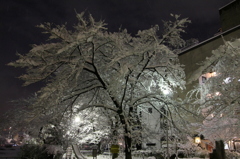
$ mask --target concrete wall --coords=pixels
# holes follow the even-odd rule
[[[224,39],[226,41],[233,40],[237,38],[240,38],[240,26],[238,26],[234,28],[222,33],[215,36],[194,46],[188,48],[183,51],[179,54],[179,57],[180,63],[184,65],[187,83],[189,78],[190,79],[195,71],[199,68],[199,64],[207,58],[205,57],[210,57],[212,54],[212,50],[214,50],[218,48],[219,46],[224,44]],[[179,96],[179,97],[184,98],[186,94],[189,90],[193,88],[194,85],[198,84],[198,81],[196,81],[192,83],[187,85],[187,89],[182,93]]]
[[[224,37],[224,40],[228,41],[233,40],[237,38],[240,38],[240,0],[233,0],[232,2],[226,5],[219,9],[220,20],[221,22],[222,28],[222,32],[220,32],[216,35],[211,38],[204,41],[191,47],[189,47],[181,52],[179,55],[180,63],[184,65],[185,65],[185,71],[187,82],[190,77],[192,77],[194,71],[198,69],[200,65],[197,65],[206,59],[206,57],[210,57],[212,54],[212,50],[216,50],[219,46],[224,44],[222,37]],[[198,81],[194,82],[194,83],[187,85],[187,90],[182,93],[181,93],[179,97],[185,97],[186,92],[188,92],[194,85],[198,84]]]
[[[234,27],[240,24],[240,0],[236,0],[231,3],[219,9],[220,18],[222,27],[222,31],[225,31]]]

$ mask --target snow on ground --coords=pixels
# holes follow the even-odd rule
[[[112,159],[112,156],[110,155],[98,155],[97,157],[93,158],[92,156],[88,156],[87,159]],[[155,159],[155,157],[145,157],[137,156],[133,156],[133,159]],[[125,158],[124,154],[119,154],[119,156],[115,159],[125,159]]]
[[[83,156],[87,159],[112,159],[112,155],[109,151],[109,153],[105,153],[97,156],[98,157],[94,157],[89,155],[85,155]],[[146,157],[138,155],[137,156],[135,155],[131,158],[136,159],[155,159],[155,157]],[[125,155],[124,153],[120,153],[118,157],[115,159],[125,159]],[[77,159],[77,158],[74,153],[73,153],[71,157],[71,159]],[[63,159],[67,158],[66,157],[65,154],[64,153]]]
[[[87,159],[112,159],[112,156],[106,155],[98,155],[98,156],[94,158],[91,156],[87,157]],[[139,156],[133,156],[132,159],[157,159],[153,156],[149,157]],[[183,159],[202,159],[204,158],[193,157],[195,158],[180,158]],[[115,159],[125,159],[124,155],[121,155],[117,158]],[[204,159],[209,159],[210,158],[206,158]]]
[[[109,152],[104,152],[104,154],[99,155],[96,157],[95,157],[88,155],[84,155],[85,159],[112,159],[112,154]],[[157,159],[153,156],[147,156],[149,157],[140,154],[136,154],[132,156],[132,159]],[[115,159],[125,159],[125,155],[124,153],[120,153],[118,157]],[[201,159],[203,158],[194,157],[192,158],[180,158],[183,159]],[[71,159],[77,159],[74,154],[74,152]],[[66,159],[64,156],[63,159]],[[210,158],[206,158],[204,159],[208,159]]]

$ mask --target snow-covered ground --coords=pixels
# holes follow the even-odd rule
[[[95,158],[94,159],[112,159],[112,156],[110,155],[99,155]],[[155,157],[145,157],[137,156],[133,156],[133,159],[155,159]],[[115,159],[125,159],[125,158],[124,154],[119,154],[119,156]],[[87,159],[93,159],[93,158],[94,157],[91,156],[87,157]]]
[[[154,156],[150,157],[133,156],[132,158],[135,159],[156,159]],[[111,159],[113,158],[110,156],[102,155],[98,155],[100,156],[96,156],[98,157],[93,159]],[[180,158],[183,159],[202,159],[204,158],[193,157],[195,158]],[[119,156],[119,157],[115,159],[125,159],[125,157],[123,156]],[[87,157],[87,159],[92,159],[94,158],[92,157]],[[210,158],[206,158],[204,159],[209,159]]]
[[[86,159],[112,159],[112,156],[109,154],[111,153],[103,155],[98,155],[97,157],[87,156],[86,157],[85,155]],[[134,156],[131,158],[136,159],[157,159],[153,156],[149,157],[139,156]],[[125,159],[125,158],[124,154],[119,154],[119,156],[115,159]],[[183,159],[202,159],[204,158],[193,157],[195,158],[180,158]],[[72,157],[74,158],[70,158],[73,159],[78,159],[76,158]],[[204,159],[209,159],[210,158],[206,158]],[[63,159],[65,159],[64,157]]]
[[[92,155],[92,151],[90,150],[85,150],[85,151],[83,150],[81,151],[75,147],[75,148],[72,152],[71,158],[67,158],[70,159],[78,159],[77,156],[80,156],[80,159],[112,159],[112,153],[110,151],[106,151],[102,154],[101,155],[97,155],[97,157],[93,157]],[[134,151],[136,152],[132,152],[132,159],[157,159],[153,156],[147,156],[143,154],[145,153],[141,152],[139,152],[141,153]],[[118,157],[115,159],[125,159],[125,154],[123,153],[119,153]],[[194,157],[192,158],[180,158],[183,159],[201,159],[203,158]],[[62,159],[66,159],[66,155],[65,153]],[[210,158],[206,158],[204,159],[208,159]],[[146,152],[145,150],[144,152]],[[148,152],[150,152],[149,150]]]
[[[99,155],[96,157],[89,156],[85,155],[84,157],[87,159],[112,159],[112,156],[110,152],[108,153],[106,153]],[[149,157],[137,156],[133,156],[133,159],[155,159],[155,157]],[[125,157],[123,153],[120,153],[118,157],[115,159],[125,159]],[[72,154],[71,159],[76,159],[78,158],[74,155],[76,154]],[[66,159],[66,157],[64,153],[63,159]]]

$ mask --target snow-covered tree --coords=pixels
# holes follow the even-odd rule
[[[40,143],[45,144],[58,145],[62,145],[65,150],[70,144],[88,143],[92,143],[97,144],[103,139],[105,139],[111,135],[111,130],[109,125],[111,125],[111,119],[105,115],[98,108],[92,108],[86,109],[80,112],[75,112],[77,106],[74,107],[73,112],[66,111],[63,117],[61,113],[59,117],[57,115],[53,117],[43,113],[33,120],[32,118],[34,107],[31,105],[37,97],[36,96],[29,98],[15,101],[16,108],[7,112],[4,116],[3,121],[0,125],[4,128],[9,128],[11,125],[11,134],[16,134],[20,132],[25,133],[36,139]]]
[[[240,38],[232,41],[225,41],[223,37],[224,44],[217,49],[212,51],[212,56],[207,58],[196,71],[193,76],[192,81],[197,80],[198,76],[204,79],[204,83],[194,90],[195,93],[198,93],[198,97],[195,104],[199,105],[199,113],[203,115],[205,118],[201,129],[201,133],[206,137],[213,140],[220,139],[228,141],[237,135],[239,131],[240,95],[240,43]]]
[[[149,29],[138,32],[136,36],[131,36],[126,30],[122,30],[112,33],[107,31],[106,24],[102,21],[95,21],[91,14],[87,20],[83,13],[77,15],[78,21],[73,30],[67,30],[65,25],[56,25],[55,27],[50,23],[41,24],[37,27],[44,29],[44,33],[50,34],[48,43],[36,45],[25,55],[18,54],[19,59],[8,64],[11,66],[26,68],[26,73],[19,77],[26,82],[24,86],[41,81],[47,84],[39,90],[37,98],[32,104],[33,111],[29,121],[46,116],[58,119],[62,119],[58,117],[73,119],[79,113],[85,110],[96,110],[100,114],[112,120],[110,127],[113,131],[115,135],[119,136],[119,132],[123,132],[125,144],[125,154],[127,159],[131,159],[132,144],[140,141],[142,130],[140,110],[144,111],[150,107],[164,115],[161,108],[165,107],[165,110],[178,112],[182,108],[174,101],[172,96],[166,95],[166,91],[173,94],[176,88],[185,89],[185,75],[181,65],[178,63],[178,56],[174,53],[174,49],[184,46],[184,40],[182,40],[180,34],[185,31],[183,29],[189,21],[188,19],[181,19],[176,15],[171,15],[175,18],[175,22],[169,21],[164,22],[165,29],[162,35],[159,34],[159,28],[157,25]],[[96,118],[91,113],[87,113],[93,119],[92,124]],[[167,119],[171,122],[172,116],[170,115]]]

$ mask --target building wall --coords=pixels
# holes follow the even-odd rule
[[[184,49],[180,54],[179,52],[179,57],[180,63],[184,65],[185,68],[184,68],[186,76],[187,85],[186,86],[186,90],[182,91],[177,94],[179,98],[185,99],[187,94],[190,90],[199,85],[199,80],[197,80],[200,77],[195,76],[195,72],[199,67],[200,66],[199,64],[205,60],[212,55],[212,51],[216,49],[221,45],[223,45],[225,41],[230,41],[240,37],[240,14],[239,16],[240,10],[240,0],[236,0],[234,1],[233,1],[227,5],[219,9],[221,24],[222,22],[222,30],[211,38],[199,43]],[[193,123],[197,121],[194,116],[189,115],[191,116],[188,117],[189,122]],[[190,84],[190,80],[194,75],[196,80],[192,82]],[[197,133],[197,127],[192,129],[192,133]],[[202,72],[202,74],[206,73],[207,72]],[[197,75],[201,75],[201,73]],[[186,105],[187,109],[188,105]]]
[[[240,0],[236,0],[232,2],[226,6],[223,7],[219,9],[220,19],[222,27],[222,31],[225,31],[234,27],[240,24]]]
[[[227,41],[235,39],[240,37],[240,20],[239,16],[240,10],[240,0],[236,0],[231,3],[219,9],[220,17],[222,24],[222,32],[220,32],[216,35],[213,35],[213,37],[202,42],[189,47],[184,49],[179,55],[180,63],[184,65],[185,69],[186,79],[187,83],[186,90],[179,92],[177,96],[184,99],[188,91],[190,91],[194,86],[199,84],[199,81],[197,80],[192,83],[188,83],[190,78],[193,76],[195,71],[199,68],[199,64],[207,58],[205,57],[209,57],[212,55],[212,51],[218,48],[219,46],[224,44],[224,40]],[[154,133],[147,136],[156,136],[156,139],[152,138],[149,140],[144,140],[142,146],[145,150],[151,147],[146,146],[147,143],[155,143],[156,145],[151,148],[158,149],[164,147],[163,143],[159,139],[167,134],[162,131],[164,131],[160,124],[158,125],[160,121],[159,113],[153,111],[153,113],[147,113],[143,114],[142,118],[145,124],[149,125],[149,128],[153,130]],[[189,122],[196,121],[194,116],[190,115],[188,118]],[[196,133],[194,128],[192,133]]]
[[[155,111],[155,109],[151,107],[147,108],[152,110],[151,111],[143,112],[142,113],[142,120],[148,127],[151,133],[149,134],[143,134],[143,139],[142,148],[145,149],[160,149],[161,147],[161,141],[160,143],[161,138],[164,134],[163,135],[163,131],[161,127],[161,118],[159,112]],[[148,144],[156,144],[154,145],[148,146]]]
[[[210,57],[212,54],[212,50],[216,50],[219,46],[224,44],[224,40],[226,41],[230,41],[240,37],[240,0],[233,0],[232,2],[226,5],[219,9],[219,13],[222,29],[219,33],[215,35],[211,38],[204,41],[193,46],[191,46],[182,51],[179,55],[179,59],[181,64],[185,65],[185,69],[186,79],[188,83],[191,76],[192,77],[194,72],[199,68],[199,63],[200,63],[206,59],[206,57]],[[185,92],[179,96],[184,97],[186,92],[188,92],[194,85],[198,84],[198,81],[194,82],[196,83],[188,84]]]
[[[193,88],[193,86],[198,84],[200,82],[196,81],[192,83],[189,83],[189,79],[193,76],[195,71],[199,68],[200,65],[199,64],[206,59],[206,58],[211,56],[212,54],[212,50],[214,50],[218,48],[219,46],[224,44],[224,40],[227,41],[229,41],[240,37],[240,26],[238,26],[225,32],[223,32],[213,37],[194,46],[188,48],[182,51],[179,55],[179,57],[180,63],[184,65],[185,72],[186,76],[186,80],[188,84],[186,90],[182,93],[179,94],[179,97],[184,98],[185,98],[186,93]]]

